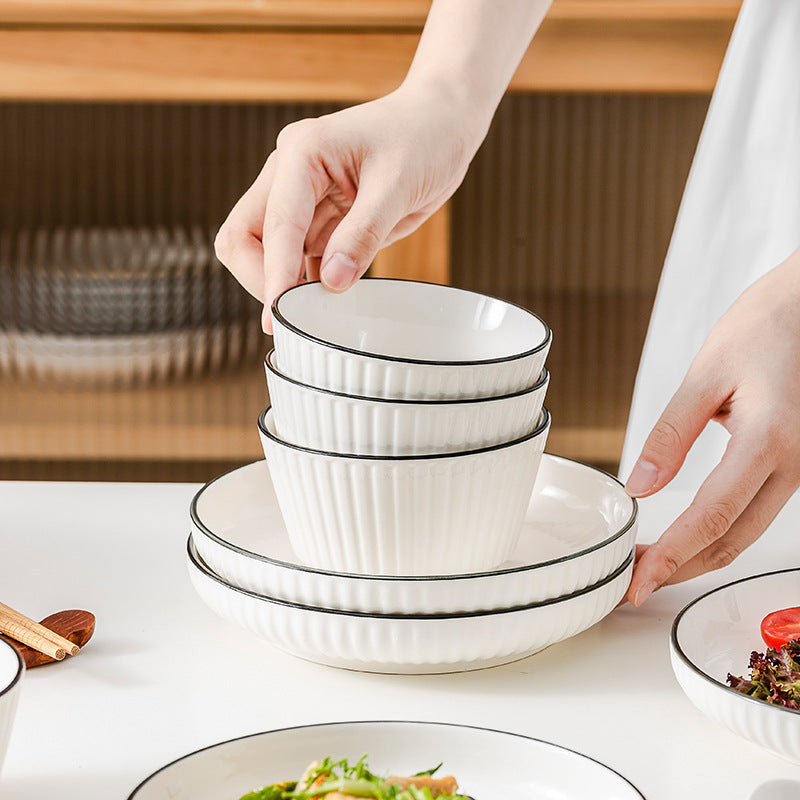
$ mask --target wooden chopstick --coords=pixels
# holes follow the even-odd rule
[[[76,655],[81,651],[79,647],[65,638],[0,602],[0,632],[56,660],[62,660],[67,655]]]

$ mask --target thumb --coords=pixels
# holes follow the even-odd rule
[[[341,292],[349,288],[365,273],[379,250],[384,246],[392,231],[404,213],[401,203],[397,198],[399,193],[387,190],[385,186],[377,186],[372,192],[362,183],[352,207],[331,234],[322,257],[320,278],[324,286],[332,291]]]
[[[723,399],[716,390],[695,378],[692,369],[670,401],[648,436],[638,459],[626,483],[626,490],[634,497],[648,496],[658,491],[670,482],[679,471],[691,447],[706,425],[718,411]]]

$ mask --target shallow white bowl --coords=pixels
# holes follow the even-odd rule
[[[319,283],[305,283],[283,292],[273,303],[272,314],[277,367],[286,375],[305,384],[359,396],[410,399],[431,399],[485,397],[511,394],[534,385],[541,373],[552,338],[549,327],[532,312],[505,301],[453,287],[404,280],[363,279],[342,295],[329,292]]]
[[[644,796],[627,780],[607,765],[558,745],[516,734],[482,728],[431,722],[397,721],[362,721],[321,724],[269,731],[216,744],[189,754],[159,769],[137,786],[127,800],[232,800],[270,783],[296,779],[313,759],[346,757],[353,763],[366,753],[370,768],[378,774],[412,774],[441,761],[440,775],[451,774],[457,778],[461,791],[480,800],[533,800],[537,798],[561,800],[644,800]]]
[[[433,615],[384,615],[303,606],[246,591],[230,585],[217,575],[200,559],[190,535],[188,546],[188,564],[191,581],[203,601],[220,616],[262,636],[277,648],[303,659],[332,666],[370,672],[424,674],[463,671],[493,666],[520,659],[589,628],[611,612],[623,597],[629,584],[633,566],[633,554],[613,573],[598,584],[567,596],[513,609]]]
[[[0,638],[0,770],[3,763],[8,745],[15,716],[24,670],[24,664],[21,656],[17,650],[7,642]]]
[[[270,407],[261,414],[258,422],[263,449],[293,549],[305,564],[319,568],[360,574],[411,575],[454,574],[489,570],[508,559],[516,545],[550,427],[549,413],[543,408],[537,428],[521,439],[483,449],[460,453],[417,456],[364,456],[328,453],[292,445],[277,437]]]
[[[466,400],[437,400],[421,401],[358,397],[305,385],[283,375],[273,364],[274,349],[266,357],[265,366],[276,431],[281,439],[300,446],[335,452],[365,455],[415,455],[472,450],[521,438],[536,427],[549,381],[546,368],[533,386],[511,395],[492,398],[474,398]]]
[[[544,453],[518,543],[510,559],[494,571],[456,576],[428,576],[406,577],[356,575],[315,569],[300,564],[290,544],[264,460],[241,467],[206,484],[191,501],[190,512],[193,540],[203,561],[228,583],[253,592],[309,606],[382,613],[423,614],[483,610],[520,606],[571,593],[601,580],[621,564],[634,546],[637,528],[637,505],[616,479],[591,467]]]
[[[728,584],[699,597],[680,612],[673,623],[670,642],[672,666],[679,683],[691,701],[704,713],[726,726],[735,733],[773,753],[800,764],[800,712],[747,697],[726,685],[727,674],[749,677],[748,663],[751,651],[765,652],[766,646],[760,636],[760,621],[771,611],[797,606],[800,601],[800,568],[754,576]]]

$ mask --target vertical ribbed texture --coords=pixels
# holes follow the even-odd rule
[[[461,671],[499,665],[522,658],[589,628],[609,614],[621,600],[630,582],[633,565],[633,552],[608,581],[578,594],[549,603],[499,612],[437,618],[339,613],[299,605],[290,606],[273,599],[233,589],[196,561],[192,547],[187,565],[191,582],[203,602],[218,615],[267,639],[273,646],[298,657],[318,663],[370,672],[425,674]]]
[[[217,228],[237,199],[257,175],[281,128],[295,119],[334,111],[330,104],[253,105],[2,103],[0,107],[0,227],[6,229],[68,227],[190,227]]]
[[[490,450],[443,457],[396,459],[362,459],[301,450],[286,445],[261,430],[261,439],[275,492],[293,549],[304,563],[316,568],[376,575],[445,575],[490,570],[508,559],[517,544],[550,426],[546,426],[534,436]],[[270,411],[263,422],[270,434],[275,431]]]
[[[257,173],[281,128],[295,118],[332,110],[332,106],[251,106],[9,103],[0,105],[0,176],[0,370],[46,382],[65,381],[85,386],[141,384],[203,372],[256,357],[261,344],[260,309],[213,257],[212,236],[240,194]]]
[[[535,95],[507,97],[501,104],[491,131],[453,202],[452,281],[456,285],[502,296],[532,308],[554,328],[554,343],[548,362],[553,377],[548,397],[556,437],[562,429],[621,429],[625,424],[635,372],[660,269],[708,99],[688,96]],[[203,230],[209,249],[211,234],[256,175],[281,128],[293,120],[334,110],[328,105],[13,103],[0,103],[0,211],[0,252],[23,230]],[[208,338],[210,364],[226,360],[224,337]],[[225,413],[229,420],[252,414],[252,408],[232,397]],[[0,327],[9,321],[11,293],[0,294]],[[80,477],[75,463],[49,477]],[[255,324],[247,335],[256,343],[264,342]],[[197,416],[197,396],[184,413]],[[141,412],[158,418],[157,403]],[[210,297],[223,290],[218,284],[209,287]],[[112,478],[114,471],[104,464],[101,474]],[[44,473],[34,464],[26,475]],[[151,464],[142,477],[154,476]]]
[[[520,302],[540,315],[553,329],[553,343],[547,364],[553,377],[548,396],[554,427],[619,428],[625,425],[638,360],[661,267],[708,100],[704,97],[581,95],[508,96],[501,104],[488,137],[453,202],[452,278],[453,284]]]

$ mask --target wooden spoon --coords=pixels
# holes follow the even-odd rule
[[[82,648],[92,637],[95,627],[95,616],[90,612],[82,610],[64,610],[51,615],[42,620],[40,624],[60,635]],[[54,659],[14,640],[5,636],[0,636],[15,647],[21,654],[27,668],[32,668],[54,662]]]

